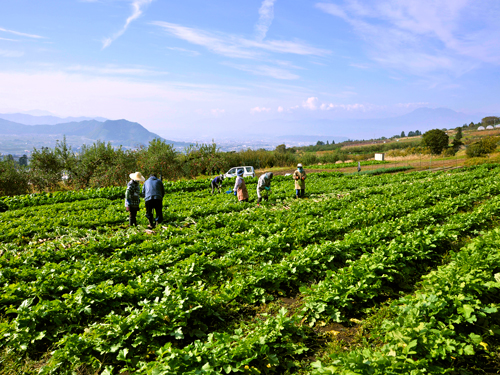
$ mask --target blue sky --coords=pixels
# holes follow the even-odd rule
[[[496,0],[338,0],[326,1],[282,0],[210,1],[188,0],[3,0],[0,16],[0,112],[43,110],[62,116],[100,116],[113,119],[125,118],[137,122],[165,137],[207,137],[226,133],[286,132],[286,128],[272,129],[272,120],[306,122],[317,119],[376,118],[405,114],[419,107],[445,107],[468,113],[500,113],[498,94],[500,54],[500,2]],[[332,134],[343,135],[344,129],[332,129]]]

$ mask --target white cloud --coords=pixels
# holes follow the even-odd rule
[[[263,0],[263,1],[259,10],[259,20],[255,26],[256,34],[256,40],[262,41],[266,36],[268,30],[274,18],[274,4],[276,0]]]
[[[280,114],[281,113],[284,111],[284,108],[281,106],[279,106],[277,110]]]
[[[226,110],[217,108],[216,109],[212,109],[211,111],[212,115],[216,116],[217,118],[220,115],[224,114]]]
[[[366,0],[362,2],[357,0],[345,0],[339,5],[328,3],[317,3],[316,7],[347,22],[366,43],[369,55],[373,60],[385,66],[420,75],[426,75],[439,72],[450,73],[457,76],[477,67],[482,62],[500,64],[500,49],[496,48],[500,42],[500,8],[497,0],[484,0],[479,3],[471,0]]]
[[[244,65],[229,63],[225,63],[225,65],[244,71],[251,73],[255,75],[272,77],[273,78],[284,80],[292,80],[300,78],[299,76],[287,70],[267,65]]]
[[[348,111],[365,111],[368,109],[366,105],[357,103],[353,104],[346,104],[348,105],[342,104],[338,104],[328,103],[330,104],[323,103],[320,107],[321,110],[327,110],[340,109]]]
[[[12,30],[9,30],[4,28],[0,28],[0,32],[3,32],[26,37],[36,39],[43,39],[44,37],[39,35],[31,34],[24,33]]]
[[[268,112],[271,111],[271,108],[261,107],[257,107],[259,106],[253,108],[249,111],[253,114],[256,113]]]
[[[143,7],[148,5],[154,0],[133,0],[131,6],[132,4],[132,13],[126,20],[124,25],[121,30],[117,32],[110,37],[103,40],[103,49],[107,48],[111,43],[125,33],[131,23],[142,15],[143,11],[142,12]]]
[[[202,46],[215,53],[229,57],[253,59],[262,56],[263,51],[278,53],[282,53],[302,55],[310,55],[323,56],[331,53],[329,51],[309,46],[303,43],[296,41],[270,40],[264,41],[253,40],[230,34],[220,33],[213,33],[198,29],[183,26],[171,23],[159,21],[154,21],[152,24],[160,27],[170,34],[178,38],[193,44]]]
[[[318,98],[316,97],[309,97],[307,100],[302,103],[302,107],[309,110],[316,110],[318,105]]]
[[[0,50],[0,56],[5,57],[21,57],[25,54],[24,53],[23,51],[9,50]]]

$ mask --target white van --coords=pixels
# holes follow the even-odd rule
[[[255,172],[253,167],[251,166],[238,166],[240,167],[235,167],[230,169],[227,173],[224,174],[224,178],[230,178],[235,177],[237,176],[237,172],[239,169],[243,169],[244,173],[243,172],[243,177],[255,177]]]

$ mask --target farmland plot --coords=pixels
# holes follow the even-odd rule
[[[114,188],[3,198],[8,210],[0,214],[0,333],[1,365],[10,372],[138,374],[267,373],[368,374],[446,372],[493,350],[500,332],[498,311],[500,279],[498,216],[500,212],[500,167],[488,166],[440,173],[423,172],[374,176],[345,176],[339,173],[312,173],[307,180],[307,199],[293,200],[293,181],[283,176],[275,177],[270,201],[257,208],[255,201],[256,178],[246,180],[253,202],[239,204],[231,194],[209,195],[207,180],[165,182],[167,195],[164,201],[164,223],[152,232],[143,229],[147,222],[140,210],[139,227],[129,229],[123,204],[124,188]],[[348,325],[368,319],[381,306],[389,306],[393,318],[385,320],[379,344],[325,355],[319,328],[332,323]]]

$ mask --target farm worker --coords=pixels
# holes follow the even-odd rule
[[[148,227],[153,228],[158,224],[163,221],[162,208],[162,201],[164,194],[164,187],[162,181],[157,178],[155,174],[151,174],[149,178],[145,182],[143,187],[142,192],[145,198],[146,210],[146,216],[150,222]],[[153,221],[153,209],[155,212],[156,217]]]
[[[248,202],[249,195],[243,178],[243,169],[238,169],[237,174],[237,175],[234,187],[234,192],[237,197],[239,202]]]
[[[271,181],[273,177],[273,173],[271,171],[260,176],[258,181],[257,188],[257,193],[258,199],[257,203],[259,204],[262,200],[264,194],[264,198],[267,202],[268,198],[268,195],[271,191]]]
[[[295,181],[296,198],[299,198],[299,196],[303,197],[305,192],[305,185],[306,173],[303,168],[302,164],[299,163],[297,166],[297,170],[293,173],[293,177]]]
[[[126,191],[125,196],[125,207],[129,214],[129,226],[133,226],[137,225],[136,217],[139,209],[140,201],[140,187],[139,182],[144,182],[145,179],[140,172],[136,172],[129,175],[131,180],[128,182]]]
[[[212,196],[214,193],[215,189],[217,189],[219,193],[221,192],[221,188],[224,177],[223,175],[220,175],[216,177],[211,181]]]

